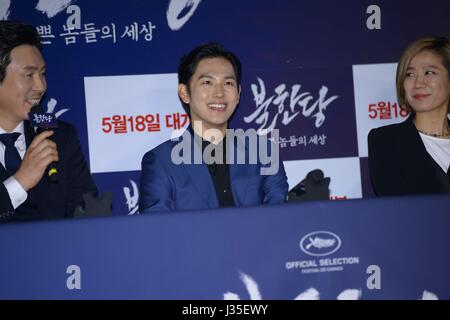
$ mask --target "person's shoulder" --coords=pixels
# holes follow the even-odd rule
[[[176,142],[177,144],[176,140],[170,139],[163,142],[157,146],[146,152],[143,157],[143,162],[152,159],[166,160],[171,157],[172,148]]]
[[[409,139],[412,135],[412,130],[414,129],[414,125],[412,121],[412,116],[404,121],[399,123],[384,126],[372,129],[369,133],[367,138],[369,151],[370,149],[385,148],[389,148],[395,150],[399,148],[399,145],[402,145],[405,139]]]
[[[61,144],[61,142],[67,143],[67,144],[71,145],[73,140],[78,140],[77,130],[73,124],[64,121],[58,120],[57,122],[57,126],[54,128],[48,128],[54,132],[53,139]]]
[[[151,149],[144,154],[143,159],[144,160],[150,157],[161,156],[159,155],[164,155],[166,150],[168,149],[171,143],[170,144],[170,140],[168,140]]]
[[[76,134],[76,129],[74,125],[70,123],[60,120],[58,120],[57,123],[57,128],[55,128],[55,133],[60,132],[66,133],[68,132],[74,134]]]
[[[400,123],[391,124],[371,129],[369,133],[369,137],[374,137],[390,135],[394,135],[400,131],[404,130],[405,125],[406,125],[408,120],[405,121]]]
[[[227,132],[227,141],[229,140],[236,144],[236,148],[240,148],[244,147],[247,151],[253,143],[258,148],[263,146],[269,149],[277,147],[278,144],[273,141],[277,139],[273,135],[267,134],[258,134],[255,129],[253,132],[240,134],[240,133],[234,133],[230,136],[234,139],[230,139]],[[234,131],[239,132],[240,129]]]

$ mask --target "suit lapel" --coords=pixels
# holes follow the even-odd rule
[[[24,132],[26,144],[27,149],[28,148],[35,136],[34,129],[30,126],[29,121],[24,121]],[[0,181],[4,181],[6,179],[7,175],[7,173],[5,167],[2,165],[0,165]]]
[[[196,164],[194,161],[194,154],[196,153],[202,155],[201,147],[194,141],[194,137],[192,129],[188,128],[183,135],[183,139],[190,139],[191,157],[191,164],[186,164],[182,166],[186,171],[201,198],[207,204],[208,208],[216,208],[219,206],[215,189],[214,185],[206,164],[202,160],[200,164]]]
[[[427,151],[413,122],[414,115],[411,115],[409,119],[404,124],[404,128],[396,138],[400,151],[403,155],[405,171],[404,172],[409,174],[409,179],[414,185],[418,184],[426,190],[433,190],[436,188],[434,179],[435,171],[433,163],[434,161]],[[414,172],[414,176],[410,176],[412,172]]]
[[[212,179],[207,168],[206,164],[189,164],[184,166],[184,167],[198,192],[203,200],[208,206],[208,208],[216,208],[219,206],[215,189]]]
[[[229,166],[230,180],[234,201],[236,206],[243,206],[248,184],[248,179],[244,178],[248,176],[248,166],[235,164]]]
[[[28,197],[27,201],[36,202],[39,212],[43,211],[41,207],[45,204],[49,205],[48,204],[48,200],[46,195],[52,192],[42,192],[46,189],[47,181],[45,174],[41,179],[36,186],[28,191]],[[29,147],[36,135],[35,129],[30,125],[29,121],[24,121],[24,129],[27,151]]]
[[[7,174],[6,170],[3,165],[0,165],[0,181],[2,181],[6,180]]]
[[[247,187],[250,180],[251,174],[251,167],[253,166],[242,164],[237,164],[238,152],[244,152],[246,159],[248,155],[248,149],[244,142],[237,137],[235,139],[235,143],[229,139],[227,139],[227,144],[232,144],[228,147],[234,149],[234,159],[230,159],[231,155],[227,152],[227,157],[229,165],[230,182],[235,203],[236,206],[242,206],[246,203],[244,202],[247,191]]]
[[[27,148],[28,148],[36,135],[34,128],[30,125],[29,121],[24,121],[24,129],[26,144]]]

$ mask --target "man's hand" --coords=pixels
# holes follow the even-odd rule
[[[50,163],[59,160],[57,148],[56,144],[52,141],[48,139],[53,133],[53,131],[44,131],[35,137],[26,152],[18,170],[14,175],[15,178],[26,191],[27,191],[36,186],[43,176],[47,168]]]

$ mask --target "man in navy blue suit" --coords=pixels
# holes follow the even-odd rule
[[[264,137],[258,137],[250,135],[232,134],[233,130],[228,130],[228,121],[235,110],[240,98],[241,64],[238,58],[218,44],[210,43],[194,49],[180,60],[178,71],[179,84],[178,89],[179,98],[190,117],[191,124],[181,137],[167,141],[145,154],[142,161],[141,191],[140,198],[140,213],[148,213],[186,210],[213,209],[222,207],[251,206],[266,204],[280,204],[285,202],[288,190],[287,178],[282,163],[279,159],[278,148]],[[261,158],[264,150],[277,158],[269,164],[266,157]]]
[[[39,103],[46,90],[45,63],[40,51],[40,39],[34,27],[18,22],[0,21],[0,185],[0,222],[23,221],[70,217],[73,215],[75,208],[83,205],[83,194],[97,191],[84,158],[74,127],[58,120],[58,128],[37,134],[28,121],[28,114],[33,106]],[[52,183],[46,173],[48,166],[55,161],[58,169],[58,180]]]

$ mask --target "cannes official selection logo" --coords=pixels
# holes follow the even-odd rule
[[[313,256],[326,256],[331,254],[335,252],[340,249],[341,243],[341,239],[335,234],[331,232],[327,231],[316,231],[310,233],[306,235],[301,239],[299,244],[302,251],[307,254]]]

